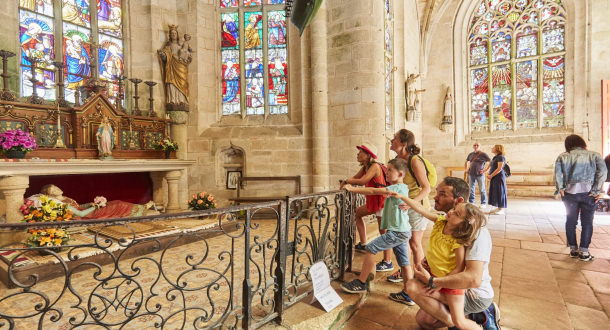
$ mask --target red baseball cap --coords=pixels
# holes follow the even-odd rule
[[[356,148],[363,151],[367,153],[374,159],[378,158],[377,157],[376,152],[377,152],[376,148],[372,145],[368,143],[364,143],[362,144],[356,147]]]

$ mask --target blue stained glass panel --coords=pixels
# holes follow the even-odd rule
[[[264,115],[264,105],[265,101],[264,94],[263,63],[262,64],[263,56],[262,49],[245,50],[245,60],[246,64],[245,68],[246,82],[246,113],[249,115]]]
[[[121,0],[97,0],[97,12],[98,24],[99,32],[109,34],[118,38],[122,38],[122,19]]]
[[[267,4],[284,4],[285,2],[285,0],[267,0]]]
[[[89,0],[62,0],[62,16],[64,21],[89,28],[90,24],[91,14],[89,8]]]
[[[544,29],[542,38],[543,42],[543,53],[545,54],[551,52],[556,52],[565,50],[564,39],[564,27],[562,26],[557,27],[555,26],[551,28]]]
[[[257,6],[262,4],[262,0],[244,0],[244,6]]]
[[[518,34],[517,39],[517,58],[530,56],[537,55],[538,42],[538,37],[537,32],[532,29],[533,28],[527,27],[522,33]]]
[[[222,66],[223,80],[222,78],[223,115],[241,114],[240,105],[240,81],[239,52],[238,50],[222,50]]]
[[[91,52],[90,47],[90,30],[85,28],[64,22],[63,27],[64,37],[63,37],[65,82],[66,92],[66,99],[70,102],[74,102],[74,90],[79,87],[84,85],[86,78],[91,75],[90,64],[90,56]]]
[[[35,71],[36,75],[35,76],[37,81],[36,86],[37,95],[43,99],[52,101],[56,99],[55,84],[55,71],[51,71],[37,68]],[[22,65],[21,70],[21,95],[25,97],[32,95],[32,82],[29,80],[32,76],[30,68]]]

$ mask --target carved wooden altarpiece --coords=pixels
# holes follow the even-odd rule
[[[161,118],[131,115],[117,110],[104,94],[98,93],[87,99],[82,106],[66,107],[60,107],[59,111],[61,132],[66,148],[54,148],[57,140],[57,118],[58,110],[57,105],[34,104],[8,101],[0,101],[0,131],[12,129],[19,129],[30,132],[36,139],[39,146],[38,150],[28,153],[27,158],[66,159],[74,158],[83,159],[94,159],[98,157],[96,133],[103,116],[107,116],[116,135],[115,140],[115,146],[112,152],[113,158],[136,159],[156,159],[164,157],[164,153],[153,148],[162,138],[168,134],[169,120]]]

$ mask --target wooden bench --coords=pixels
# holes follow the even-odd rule
[[[280,200],[285,199],[286,195],[255,196],[242,196],[242,190],[246,184],[245,183],[250,181],[255,182],[267,183],[277,181],[286,181],[293,182],[295,186],[294,194],[298,195],[301,194],[301,176],[281,176],[259,177],[249,177],[245,176],[240,178],[237,187],[237,196],[233,198],[229,198],[229,200],[235,202],[236,206],[242,203],[251,203],[264,202],[276,200]]]

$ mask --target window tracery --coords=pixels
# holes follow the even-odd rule
[[[565,60],[565,31],[566,13],[561,0],[482,0],[476,10],[471,21],[468,42],[469,59],[468,63],[469,77],[471,132],[513,130],[528,128],[564,127],[565,102],[564,74]]]

